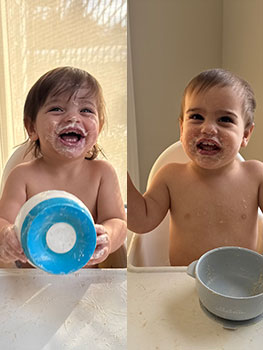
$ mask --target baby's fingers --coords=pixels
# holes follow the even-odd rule
[[[14,227],[10,225],[11,226],[7,226],[2,229],[0,235],[1,235],[0,240],[0,259],[5,262],[9,262],[14,261],[19,259],[20,260],[24,262],[28,261],[27,260],[23,252],[22,248],[14,230]]]
[[[89,266],[97,264],[105,260],[107,257],[109,253],[109,248],[107,247],[105,247],[99,250],[96,249],[94,253],[89,261],[86,266]]]
[[[12,235],[10,234],[8,242],[9,247],[18,253],[23,253],[23,250],[21,245],[18,239],[15,235]]]
[[[95,224],[95,227],[97,235],[99,235],[107,233],[107,232],[104,226],[100,224]]]
[[[97,236],[97,245],[107,244],[109,242],[109,238],[107,234],[105,233],[102,234]]]
[[[26,262],[27,260],[24,254],[22,253],[18,253],[9,248],[8,249],[4,248],[1,248],[0,251],[0,260],[7,263],[16,261],[17,260],[21,260],[22,262]]]
[[[12,245],[8,243],[3,249],[4,253],[11,258],[12,258],[12,261],[19,260],[20,260],[23,262],[27,262],[27,259],[24,253],[20,244],[18,245],[18,249]]]

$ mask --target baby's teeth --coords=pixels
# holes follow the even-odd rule
[[[203,145],[209,146],[213,146],[214,144],[215,143],[207,142],[203,142]]]

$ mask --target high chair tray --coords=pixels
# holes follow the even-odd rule
[[[143,350],[147,349],[172,350],[187,350],[191,349],[198,350],[216,350],[220,349],[229,350],[237,349],[242,350],[257,350],[261,348],[263,339],[263,321],[261,317],[258,321],[259,322],[244,324],[233,331],[222,327],[228,326],[208,316],[201,306],[198,297],[195,287],[195,280],[186,273],[186,267],[165,267],[161,268],[149,267],[129,270],[127,274],[128,287],[128,350]]]
[[[126,317],[126,269],[83,269],[73,274],[60,276],[48,274],[37,269],[0,269],[0,349],[27,350],[31,349],[38,350],[105,349],[110,348],[118,350],[126,349],[127,328]]]

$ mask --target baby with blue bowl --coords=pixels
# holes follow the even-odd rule
[[[43,260],[54,260],[65,252],[65,259],[79,260],[74,250],[82,241],[78,243],[78,232],[82,231],[84,239],[86,233],[93,246],[89,259],[84,266],[92,266],[104,261],[110,253],[114,252],[124,243],[126,236],[126,216],[116,173],[107,160],[96,159],[100,151],[97,141],[105,121],[105,106],[101,88],[97,80],[86,71],[72,67],[58,67],[44,74],[32,87],[27,96],[24,107],[24,124],[31,142],[27,152],[33,152],[35,157],[32,161],[25,162],[18,165],[12,170],[6,181],[0,201],[0,260],[4,263],[14,263],[18,261],[25,267],[31,261],[33,266],[38,266],[37,255],[43,254]],[[18,215],[21,220],[21,208],[40,196],[35,204],[37,210],[30,206],[29,213],[19,229],[14,224]],[[64,232],[71,241],[65,251],[62,245],[54,243],[54,237],[62,239]],[[45,238],[42,233],[35,228],[43,227],[47,230]],[[64,211],[59,212],[58,208],[62,202]],[[81,257],[85,255],[85,251],[79,247]],[[67,273],[72,271],[62,269],[59,273]],[[52,190],[57,195],[53,199]],[[45,255],[45,249],[49,251],[49,255]],[[46,203],[45,208],[41,202]],[[42,245],[43,251],[39,250]],[[64,215],[63,219],[58,218]]]
[[[143,233],[153,230],[164,218],[168,210],[170,211],[170,242],[169,253],[171,265],[187,265],[201,257],[206,251],[222,246],[238,246],[255,250],[259,249],[259,241],[257,221],[258,217],[258,207],[263,208],[263,163],[255,160],[241,161],[236,157],[240,149],[247,146],[254,127],[254,113],[256,104],[254,94],[249,84],[239,77],[228,71],[221,69],[210,69],[199,74],[191,80],[185,89],[181,105],[180,126],[180,138],[185,152],[191,160],[185,164],[171,163],[162,167],[154,177],[148,189],[143,195],[136,190],[130,178],[128,178],[128,228],[134,232]]]

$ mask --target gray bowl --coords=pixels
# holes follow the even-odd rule
[[[249,249],[237,247],[220,247],[203,254],[199,260],[195,261],[188,266],[187,273],[196,279],[196,285],[199,298],[203,305],[212,313],[225,319],[241,321],[251,319],[258,316],[263,313],[263,256]]]

